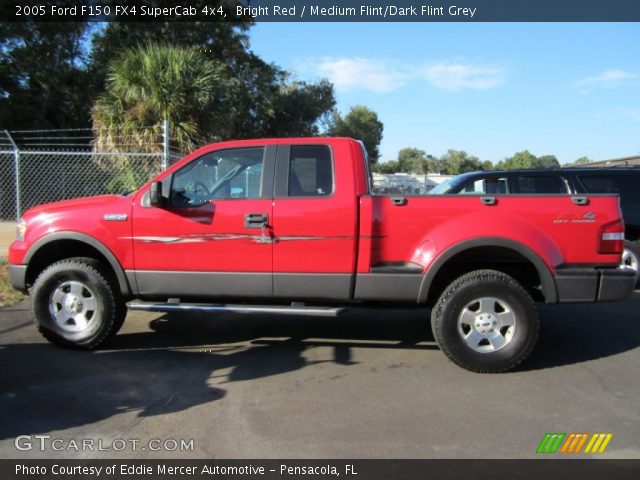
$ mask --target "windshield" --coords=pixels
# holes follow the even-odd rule
[[[459,177],[454,177],[443,182],[439,184],[429,191],[428,194],[431,195],[446,194],[450,192],[460,181]]]

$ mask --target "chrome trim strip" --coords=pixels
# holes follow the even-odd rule
[[[158,312],[183,312],[187,311],[202,312],[217,312],[221,311],[237,313],[274,313],[296,315],[305,315],[325,317],[336,317],[347,309],[343,308],[317,307],[297,307],[275,306],[253,306],[222,304],[190,304],[131,302],[126,305],[129,310],[149,311]]]
[[[163,243],[167,244],[182,243],[195,243],[211,241],[236,240],[248,239],[258,243],[274,243],[290,241],[311,241],[334,240],[354,240],[354,236],[296,236],[268,237],[270,241],[265,241],[265,237],[258,235],[238,233],[206,233],[202,234],[192,234],[180,236],[145,236],[121,237],[127,240],[132,240],[143,243]]]

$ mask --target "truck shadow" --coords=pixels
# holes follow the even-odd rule
[[[429,362],[429,351],[438,350],[428,325],[428,311],[363,309],[351,311],[335,319],[274,315],[228,315],[174,314],[162,316],[151,321],[136,319],[130,329],[126,323],[122,333],[112,339],[100,350],[93,352],[57,349],[45,343],[9,343],[0,346],[0,410],[4,413],[0,426],[0,439],[12,438],[18,435],[51,432],[95,423],[124,412],[135,412],[139,418],[170,414],[224,399],[231,383],[290,373],[321,362],[350,366],[358,362],[352,354],[356,348],[415,350],[416,361]],[[640,346],[640,323],[635,312],[640,311],[640,292],[628,302],[607,304],[541,306],[541,316],[543,324],[540,341],[534,353],[515,374],[585,362],[624,353]],[[321,360],[312,360],[303,352],[314,347],[330,348]],[[452,364],[447,363],[447,368],[458,369]]]
[[[259,316],[243,315],[170,314],[152,321],[149,326],[159,335],[151,336],[144,334],[114,337],[111,348],[120,349],[202,345],[209,341],[216,345],[249,341],[254,345],[286,345],[299,344],[303,349],[315,346],[334,347],[334,363],[350,364],[352,348],[438,350],[429,325],[430,311],[424,310],[359,309],[350,311],[334,319],[276,315]],[[640,346],[640,325],[636,312],[640,311],[640,292],[636,292],[629,300],[623,302],[555,305],[539,305],[541,322],[540,338],[533,353],[516,371],[522,372],[559,367],[591,361],[624,353]]]
[[[238,315],[201,316],[192,314],[164,316],[150,322],[151,331],[123,333],[110,340],[101,350],[92,352],[55,348],[45,343],[12,343],[0,345],[0,363],[6,367],[0,370],[0,409],[3,413],[3,420],[0,424],[0,439],[13,438],[19,435],[58,431],[95,423],[123,412],[135,412],[140,418],[180,412],[199,405],[223,399],[227,393],[225,384],[288,373],[322,362],[352,365],[351,347],[438,349],[433,345],[417,345],[424,341],[433,341],[424,327],[424,314],[410,313],[410,318],[400,326],[360,310],[345,324],[342,318],[323,320],[297,317]],[[319,361],[307,360],[303,354],[306,349],[318,346],[332,347],[332,358]]]
[[[542,326],[537,347],[529,358],[519,367],[518,371],[538,370],[586,362],[624,353],[640,347],[640,325],[638,314],[640,310],[640,292],[636,291],[630,299],[622,302],[582,304],[540,305],[540,314]]]

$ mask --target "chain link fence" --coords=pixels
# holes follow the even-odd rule
[[[156,152],[146,152],[142,147],[137,151],[96,151],[90,129],[71,130],[0,131],[0,220],[11,220],[19,218],[22,213],[31,207],[45,203],[92,195],[125,193],[136,189],[183,155],[170,151],[168,140],[161,138]]]

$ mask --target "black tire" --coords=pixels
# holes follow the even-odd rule
[[[630,241],[624,241],[624,247],[625,251],[623,254],[623,262],[621,266],[627,268],[631,268],[635,270],[636,274],[636,283],[635,287],[636,289],[640,287],[640,246],[638,243]]]
[[[31,294],[34,318],[42,335],[53,344],[64,347],[78,347],[88,349],[95,348],[119,330],[123,323],[126,315],[126,307],[108,271],[96,260],[88,258],[70,258],[54,263],[41,272],[34,283]]]
[[[477,373],[499,373],[511,370],[523,361],[532,351],[537,341],[540,325],[536,306],[528,292],[513,278],[501,272],[492,270],[478,270],[463,275],[450,284],[441,295],[432,311],[431,324],[436,341],[448,358],[461,367]],[[493,310],[493,316],[482,313]],[[483,305],[491,305],[490,309],[482,309]]]

